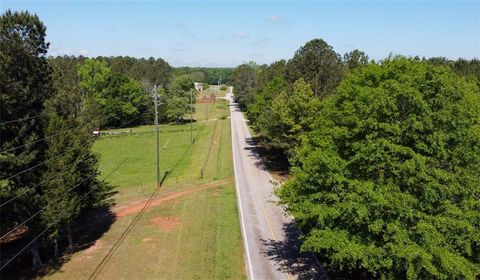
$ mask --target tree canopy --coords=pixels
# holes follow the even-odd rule
[[[256,69],[251,66],[247,64],[242,64],[234,70],[230,77],[231,82],[234,88],[236,101],[242,106],[245,107],[246,105],[254,102],[254,98],[253,94],[257,84],[257,73]]]
[[[292,179],[278,190],[279,196],[304,233],[302,249],[314,251],[327,258],[328,267],[364,270],[372,277],[386,279],[475,279],[480,271],[480,161],[480,96],[478,87],[453,74],[448,68],[403,58],[395,58],[379,64],[371,64],[348,75],[339,88],[338,92],[323,102],[312,129],[296,156]]]
[[[287,71],[286,76],[289,81],[292,82],[302,78],[309,83],[316,97],[324,97],[333,92],[342,79],[344,69],[340,55],[335,52],[331,46],[321,39],[315,39],[308,42],[298,50],[296,52],[293,58],[289,60],[286,66]]]
[[[45,119],[44,104],[54,91],[53,85],[51,81],[51,71],[45,58],[48,47],[45,37],[46,28],[37,16],[24,12],[16,12],[6,11],[0,18],[0,115],[2,122],[0,129],[1,140],[0,145],[0,201],[6,201],[36,186],[41,180],[43,166],[33,170],[23,176],[15,176],[20,172],[37,165],[45,159],[47,146],[40,139],[44,138]],[[39,210],[40,204],[38,197],[39,193],[35,191],[26,196],[22,196],[14,202],[4,206],[0,212],[1,219],[0,232],[3,234],[34,213]],[[26,225],[31,229],[30,235],[36,234],[42,225],[40,219],[33,219]],[[33,265],[39,265],[38,258]],[[21,149],[17,149],[18,146],[25,146]]]
[[[135,80],[117,72],[112,71],[105,62],[99,60],[87,59],[78,68],[78,74],[80,82],[80,86],[84,91],[87,97],[94,97],[96,101],[100,104],[103,109],[107,125],[112,126],[117,126],[141,116],[146,110],[148,99],[140,83]],[[141,121],[132,122],[133,125]]]

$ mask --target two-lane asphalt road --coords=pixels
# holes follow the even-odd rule
[[[284,213],[282,208],[274,203],[277,199],[273,193],[274,187],[269,174],[265,169],[257,152],[248,129],[244,116],[232,99],[232,94],[228,93],[225,99],[230,100],[230,104],[234,166],[236,182],[237,202],[239,209],[241,227],[245,250],[247,275],[249,280],[272,279],[327,279],[322,269],[312,254],[303,254],[299,252],[299,243],[292,219]]]

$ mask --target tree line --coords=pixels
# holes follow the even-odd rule
[[[190,75],[196,83],[197,82],[215,85],[225,84],[229,83],[229,79],[232,72],[233,72],[234,68],[223,67],[217,68],[209,67],[211,68],[203,67],[177,67],[179,68],[174,68],[172,72],[174,77],[185,75]]]
[[[194,77],[190,74],[181,75],[174,77],[172,73],[172,67],[161,58],[140,59],[129,57],[101,57],[91,58],[68,56],[47,57],[49,65],[67,80],[64,84],[78,88],[83,95],[100,110],[96,113],[97,127],[117,127],[129,120],[136,119],[129,125],[152,124],[154,119],[154,105],[152,101],[153,87],[157,86],[161,104],[159,112],[159,121],[164,122],[183,122],[183,116],[190,111],[190,94],[196,95],[193,86]]]
[[[278,61],[268,65],[243,64],[237,67],[231,77],[235,98],[245,112],[253,129],[263,144],[283,153],[290,164],[290,178],[276,190],[281,202],[294,218],[302,233],[302,250],[315,252],[334,277],[348,277],[370,279],[476,279],[480,274],[480,161],[480,61],[461,59],[454,61],[443,58],[428,58],[391,56],[381,61],[370,60],[364,52],[356,50],[341,56],[322,39],[315,39],[302,46],[291,59]]]

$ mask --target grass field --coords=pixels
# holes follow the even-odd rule
[[[210,86],[199,94],[199,98],[200,97],[204,95],[208,95],[214,94],[218,97],[223,97],[225,96],[227,91],[226,89],[224,90],[220,89],[221,87],[222,86],[214,85],[210,85]]]
[[[116,187],[117,193],[115,197],[117,204],[113,209],[118,217],[107,232],[86,249],[76,253],[59,269],[46,276],[51,279],[83,279],[95,275],[97,279],[244,279],[243,250],[236,205],[231,152],[230,127],[230,120],[219,117],[228,113],[228,106],[222,101],[215,104],[209,104],[209,120],[205,120],[204,104],[197,105],[196,121],[193,126],[195,139],[194,145],[190,145],[190,124],[161,126],[161,174],[166,176],[161,189],[152,200],[149,208],[141,209],[155,189],[156,170],[155,135],[153,126],[134,127],[131,134],[107,136],[96,142],[94,150],[100,157],[100,167],[102,174],[106,174],[121,162],[126,161],[106,180]],[[202,167],[205,175],[201,178]]]

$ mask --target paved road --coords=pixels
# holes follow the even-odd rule
[[[299,244],[292,219],[286,216],[282,208],[274,203],[277,199],[273,194],[273,186],[270,175],[264,168],[256,150],[242,113],[232,101],[232,94],[228,92],[225,99],[230,100],[233,152],[237,194],[237,203],[239,208],[241,227],[245,250],[247,275],[250,280],[271,279],[327,279],[317,261],[309,254],[299,254]]]

